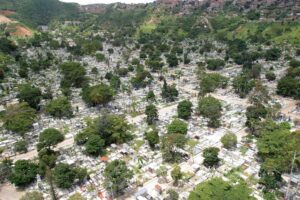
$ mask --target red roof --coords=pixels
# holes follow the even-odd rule
[[[101,159],[100,160],[104,162],[107,162],[108,161],[108,157],[104,156],[99,158]]]

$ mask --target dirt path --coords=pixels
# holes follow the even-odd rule
[[[4,15],[0,15],[0,25],[1,23],[8,24],[13,22],[13,21],[5,16]]]
[[[0,200],[19,200],[25,193],[24,191],[18,190],[12,185],[7,183],[6,184],[0,185]]]

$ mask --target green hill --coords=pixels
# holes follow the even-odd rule
[[[0,0],[0,10],[13,10],[17,12],[13,17],[22,22],[29,25],[34,26],[41,25],[45,25],[55,19],[71,19],[76,18],[79,12],[77,4],[64,3],[57,0]]]

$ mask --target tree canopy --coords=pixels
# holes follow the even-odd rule
[[[114,194],[120,194],[128,185],[129,180],[133,177],[133,172],[127,167],[125,162],[121,160],[114,160],[107,165],[104,171],[105,182],[105,186],[107,189],[109,191]]]
[[[84,101],[88,104],[93,106],[100,105],[104,105],[108,103],[113,99],[114,93],[113,89],[109,86],[105,84],[102,83],[102,84],[90,87],[85,88],[82,93],[82,97]]]
[[[43,147],[49,148],[53,146],[54,146],[60,142],[62,142],[64,140],[64,136],[63,135],[59,130],[52,128],[47,128],[49,129],[45,129],[41,134],[40,132],[39,139],[39,143],[37,145],[38,149],[40,149],[45,148]]]
[[[19,187],[23,187],[26,186],[34,181],[36,181],[35,180],[37,173],[37,167],[33,162],[25,160],[18,160],[13,167],[11,175],[9,177],[10,182]]]
[[[17,104],[9,106],[8,106],[6,111],[4,115],[4,127],[8,130],[15,132],[22,135],[28,131],[29,131],[36,118],[36,111],[32,108],[26,103],[19,103],[21,104]]]
[[[21,85],[19,88],[19,95],[18,93],[17,98],[19,98],[20,102],[27,102],[29,106],[36,109],[42,98],[42,94],[40,89],[34,86],[28,85],[30,84],[24,84],[26,85]]]
[[[192,102],[189,101],[189,100],[185,100],[180,102],[179,103],[177,107],[177,109],[178,117],[182,119],[187,119],[191,116],[192,110],[192,106],[193,106]]]
[[[213,127],[218,127],[220,126],[220,122],[219,120],[221,116],[222,107],[221,102],[217,99],[211,96],[207,96],[200,99],[198,105],[198,110],[201,116],[202,115],[204,117],[209,118],[208,126]]]
[[[68,118],[72,116],[73,115],[72,108],[70,101],[67,98],[67,97],[62,96],[55,99],[46,104],[45,108],[45,112],[50,115],[57,118],[67,117]]]
[[[188,200],[197,200],[201,199],[212,200],[241,200],[239,199],[248,200],[255,200],[255,198],[251,196],[252,190],[247,187],[246,183],[241,183],[235,184],[228,182],[225,181],[220,178],[214,178],[207,181],[205,181],[197,185],[195,189],[190,193]]]

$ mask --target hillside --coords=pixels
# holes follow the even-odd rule
[[[57,0],[4,0],[0,0],[0,10],[11,10],[16,12],[12,17],[16,18],[17,20],[29,25],[35,27],[39,25],[46,25],[55,19],[72,19],[77,17],[79,12],[77,4],[64,3]]]

